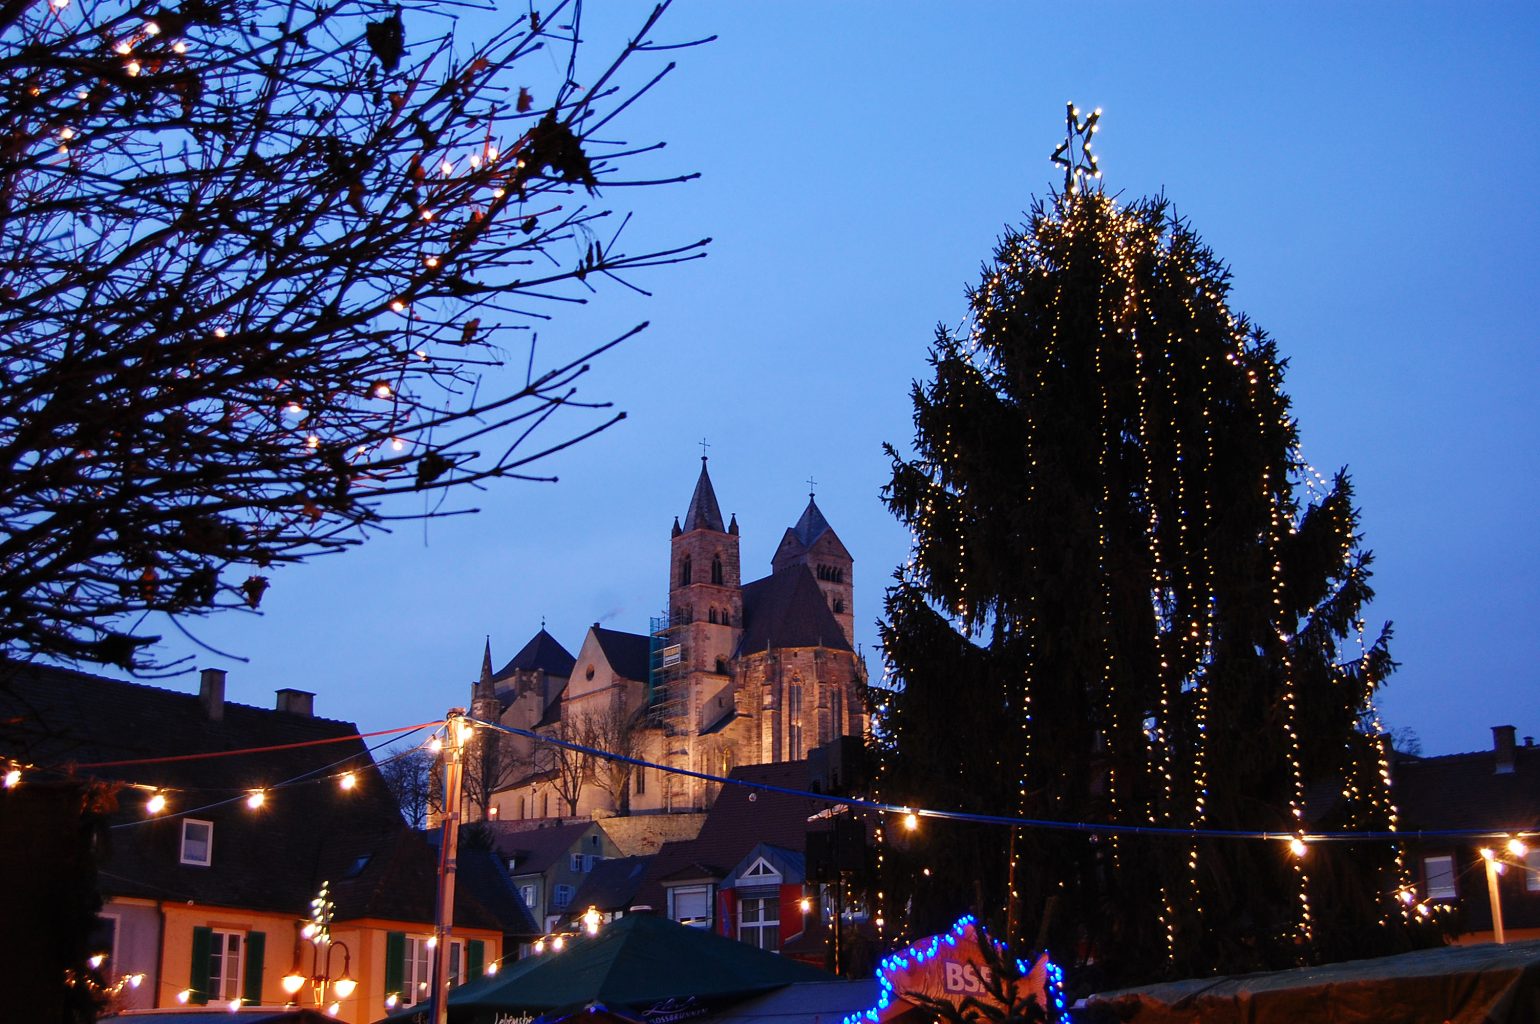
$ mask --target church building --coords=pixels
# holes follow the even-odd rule
[[[505,666],[493,671],[489,644],[470,708],[474,717],[704,775],[725,776],[738,765],[800,760],[817,746],[842,736],[864,735],[866,670],[853,642],[853,559],[812,498],[778,544],[767,576],[743,583],[737,516],[725,523],[704,459],[683,522],[676,517],[671,530],[666,614],[653,620],[647,633],[629,633],[592,625],[573,656],[543,628]],[[561,817],[706,810],[719,785],[707,779],[587,758],[561,747],[520,737],[504,737],[497,749],[466,757],[467,791],[483,793],[469,815],[511,821]]]

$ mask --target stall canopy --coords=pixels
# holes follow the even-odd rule
[[[577,1012],[603,1010],[620,1017],[662,1024],[707,1016],[746,998],[800,981],[827,981],[832,977],[822,970],[701,930],[649,915],[631,915],[603,927],[596,936],[575,938],[561,951],[526,957],[497,974],[452,990],[449,999],[450,1024],[506,1024],[539,1018],[555,1020]]]
[[[1427,950],[1393,956],[1277,972],[1183,981],[1101,994],[1088,999],[1088,1009],[1109,1019],[1138,1024],[1324,1024],[1527,1024],[1540,1020],[1540,945],[1539,941],[1501,945],[1488,944]]]

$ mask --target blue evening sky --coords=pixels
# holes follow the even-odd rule
[[[1163,191],[1234,271],[1233,301],[1278,339],[1308,459],[1326,475],[1345,464],[1354,476],[1367,544],[1377,555],[1372,623],[1393,619],[1399,670],[1380,700],[1387,724],[1417,730],[1429,754],[1485,748],[1495,723],[1540,735],[1537,516],[1537,204],[1524,183],[1540,180],[1540,9],[1531,4],[718,3],[678,0],[654,38],[673,41],[717,33],[717,43],[673,55],[681,66],[612,133],[631,142],[668,141],[644,166],[657,174],[700,170],[699,182],[611,196],[637,211],[631,248],[714,236],[709,259],[640,276],[650,300],[611,287],[541,329],[540,352],[554,355],[648,319],[650,330],[597,363],[582,392],[629,411],[624,424],[550,461],[557,485],[508,484],[461,499],[481,514],[401,527],[360,550],[276,573],[261,616],[232,614],[190,627],[210,643],[250,658],[244,665],[198,653],[196,664],[230,669],[230,699],[267,706],[279,686],[317,691],[317,712],[375,729],[424,721],[467,701],[487,634],[501,666],[545,621],[574,654],[590,622],[643,633],[665,602],[670,523],[685,510],[706,438],[719,500],[740,520],[745,579],[765,574],[776,542],[805,506],[811,475],[819,504],[856,558],[856,619],[874,680],[883,672],[874,646],[882,593],[909,540],[878,500],[889,471],[880,444],[911,441],[909,382],[923,376],[935,324],[960,321],[964,294],[998,238],[1056,179],[1047,157],[1062,134],[1064,101],[1105,108],[1097,144],[1109,189],[1131,197]],[[595,40],[643,18],[644,6],[609,1],[588,10]],[[162,684],[194,689],[195,675]]]

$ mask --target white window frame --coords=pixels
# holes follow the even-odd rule
[[[1427,899],[1451,899],[1458,896],[1457,877],[1455,873],[1454,856],[1447,854],[1424,856],[1423,867]],[[1448,883],[1435,886],[1434,879],[1435,875],[1434,866],[1439,861],[1447,865],[1447,871],[1439,873],[1441,877],[1447,877]]]
[[[668,916],[671,920],[694,927],[710,927],[714,914],[714,885],[704,884],[677,886],[667,889]],[[704,917],[681,918],[677,910],[678,898],[682,895],[697,895],[704,894],[706,913]]]
[[[245,946],[245,932],[211,929],[208,996],[210,1002],[228,1002],[242,997],[244,972]]]
[[[408,935],[405,940],[403,962],[402,991],[400,995],[400,1006],[411,1006],[428,1000],[431,994],[434,949],[430,946],[432,935]],[[448,975],[450,987],[455,987],[466,980],[463,976],[466,963],[465,939],[452,939],[450,946],[449,971]]]
[[[525,883],[518,887],[520,897],[531,912],[536,912],[539,908],[539,886],[535,883]]]
[[[764,858],[760,857],[747,869],[739,877],[740,886],[743,879],[752,879],[756,885],[781,884],[782,876],[780,872]]]
[[[180,863],[185,865],[202,866],[210,866],[212,858],[213,823],[207,820],[184,818],[182,822],[181,841],[179,855]],[[206,837],[203,843],[203,860],[190,855],[188,839],[189,826],[204,826],[207,831]]]
[[[744,898],[739,901],[739,915],[738,940],[759,949],[778,953],[780,948],[779,899],[773,896]],[[753,914],[749,913],[752,904]]]

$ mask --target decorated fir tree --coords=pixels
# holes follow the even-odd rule
[[[913,532],[912,556],[888,594],[883,640],[890,684],[876,698],[882,798],[915,806],[1068,823],[1070,830],[937,822],[883,851],[883,867],[888,929],[921,935],[972,909],[1013,942],[1047,946],[1101,985],[1394,950],[1408,938],[1395,897],[1401,873],[1395,844],[1379,841],[1291,844],[1316,832],[1393,830],[1394,816],[1371,697],[1391,668],[1387,628],[1364,640],[1361,610],[1373,594],[1348,478],[1316,479],[1301,456],[1275,343],[1228,305],[1229,271],[1161,198],[1122,203],[1082,181],[1095,168],[1085,148],[1069,165],[1064,192],[1034,206],[1026,227],[1005,237],[970,297],[969,328],[937,331],[930,380],[914,388],[914,456],[894,451],[887,505]],[[1095,127],[1072,114],[1065,151]],[[1275,836],[1267,840],[1213,835],[1228,831]]]

